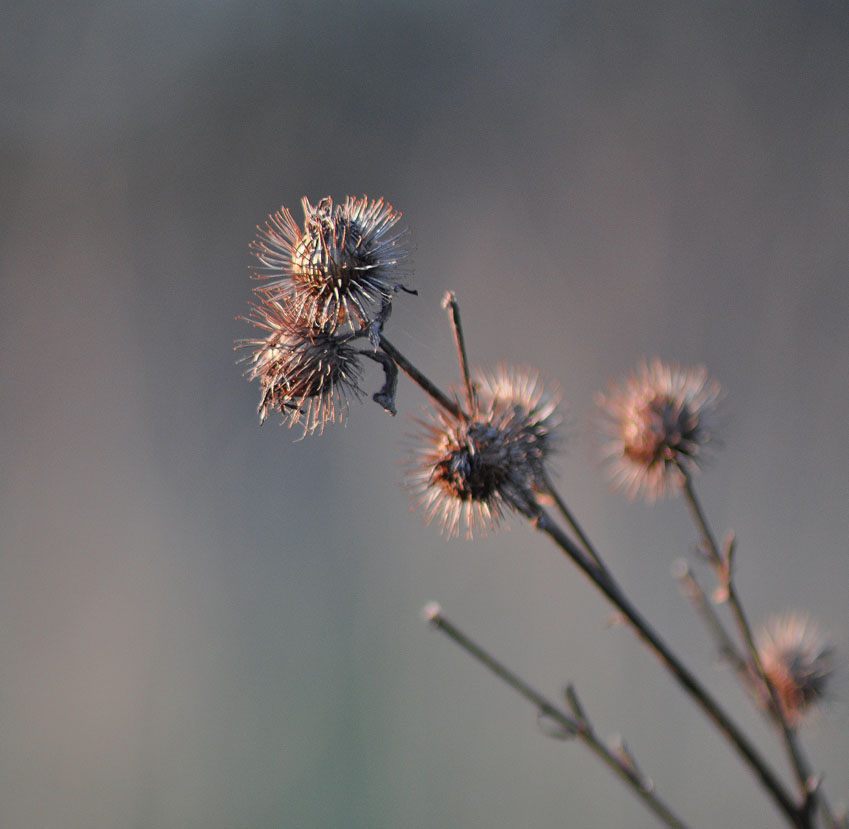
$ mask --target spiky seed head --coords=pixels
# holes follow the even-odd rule
[[[258,380],[261,388],[261,399],[258,408],[261,423],[267,419],[270,410],[278,410],[290,427],[301,422],[305,434],[323,430],[326,423],[342,421],[352,399],[362,395],[359,385],[361,373],[357,352],[345,336],[335,334],[329,324],[322,327],[306,324],[303,318],[292,316],[286,307],[275,300],[265,299],[260,303],[252,305],[252,311],[246,319],[263,332],[261,338],[240,340],[237,347],[253,349],[246,359],[251,364],[245,373],[252,380]]]
[[[407,485],[424,514],[427,524],[437,518],[442,532],[449,537],[458,535],[461,522],[465,525],[467,538],[499,528],[507,512],[518,511],[528,516],[534,509],[534,489],[542,482],[544,465],[551,447],[552,430],[556,424],[555,402],[545,394],[534,373],[512,369],[502,369],[494,375],[480,375],[478,407],[468,418],[457,417],[440,409],[430,410],[424,419],[415,419],[421,430],[413,437],[413,453],[407,464]]]
[[[609,393],[596,396],[603,413],[602,429],[608,439],[603,448],[603,455],[609,466],[614,486],[624,489],[632,499],[642,495],[649,503],[681,488],[681,468],[690,474],[699,469],[706,447],[713,439],[716,407],[722,395],[720,384],[710,378],[705,367],[684,368],[655,359],[650,363],[642,363],[621,387],[611,383]]]
[[[804,716],[824,700],[836,666],[836,653],[833,645],[808,616],[797,612],[770,618],[756,636],[756,649],[764,672],[776,689],[779,703],[789,726],[796,728]],[[769,696],[764,689],[761,695],[765,703],[769,705]]]
[[[458,535],[461,517],[465,523],[467,538],[497,528],[501,524],[506,503],[502,490],[510,475],[510,450],[505,436],[486,422],[457,420],[443,412],[434,412],[429,420],[416,419],[422,430],[419,436],[423,444],[410,468],[408,484],[417,497],[417,505],[423,507],[426,524],[438,518],[441,531],[449,537]]]
[[[409,273],[410,248],[408,230],[398,227],[402,214],[382,199],[355,198],[348,196],[344,203],[335,205],[330,197],[322,198],[315,207],[305,197],[302,202],[305,218],[302,230],[298,227],[288,210],[284,207],[270,216],[250,247],[260,263],[255,275],[272,281],[257,290],[285,303],[294,314],[321,328],[349,322],[353,328],[361,328],[385,316],[387,307]]]
[[[560,401],[560,392],[546,391],[537,372],[532,369],[500,365],[494,373],[480,373],[476,378],[481,399],[480,404],[482,409],[512,420],[512,432],[531,474],[532,483],[536,486],[541,485],[545,475],[545,465],[551,455],[559,449],[561,437],[558,431],[562,421],[558,408]]]

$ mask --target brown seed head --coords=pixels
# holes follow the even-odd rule
[[[598,395],[597,402],[605,415],[603,429],[609,439],[604,448],[604,457],[609,464],[614,485],[624,489],[631,498],[643,495],[649,503],[679,488],[681,480],[679,466],[690,473],[698,469],[706,445],[711,442],[716,406],[721,396],[720,384],[710,379],[704,367],[684,369],[657,360],[641,364],[622,387],[611,384],[610,393]]]
[[[546,393],[537,372],[533,370],[501,365],[491,374],[480,374],[477,378],[481,399],[481,408],[512,422],[510,429],[530,471],[533,483],[537,485],[543,481],[545,463],[560,446],[560,437],[558,430],[562,420],[558,410],[560,393]]]
[[[793,613],[771,618],[756,636],[756,645],[763,670],[774,686],[786,720],[791,727],[797,727],[806,713],[823,701],[835,669],[835,648],[820,631],[817,625],[804,615]],[[764,700],[770,700],[765,691],[762,695]]]
[[[278,409],[290,427],[302,422],[305,434],[323,430],[326,423],[343,419],[352,397],[359,397],[360,368],[357,353],[346,337],[334,334],[330,326],[318,327],[305,324],[302,318],[293,317],[281,303],[266,298],[259,304],[254,304],[247,320],[264,332],[262,338],[241,340],[237,347],[253,348],[246,376],[258,380],[261,388],[261,399],[258,409],[261,424],[267,417],[270,409]]]
[[[458,418],[440,409],[430,411],[426,419],[415,419],[422,431],[413,437],[417,445],[407,467],[409,471],[407,483],[429,522],[438,517],[441,530],[449,537],[459,534],[460,519],[466,525],[466,537],[500,527],[506,511],[518,511],[527,515],[533,512],[533,490],[542,479],[544,465],[552,445],[552,430],[556,424],[555,401],[545,395],[535,374],[501,368],[496,374],[479,378],[479,405],[470,419]]]
[[[281,301],[296,315],[319,327],[339,325],[348,321],[354,328],[367,326],[381,315],[409,272],[408,261],[410,255],[408,231],[397,227],[402,215],[383,200],[371,200],[364,198],[347,197],[343,204],[334,205],[330,197],[326,197],[313,206],[305,197],[302,201],[305,217],[303,229],[299,229],[288,210],[282,208],[270,217],[250,247],[261,264],[255,275],[272,281],[258,290]]]

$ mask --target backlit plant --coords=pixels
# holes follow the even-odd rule
[[[259,281],[248,317],[256,335],[236,343],[248,351],[246,377],[259,383],[259,422],[276,411],[289,426],[300,425],[304,434],[323,431],[325,424],[342,420],[352,403],[363,399],[361,359],[370,359],[383,366],[384,382],[371,398],[394,415],[399,369],[428,394],[432,407],[414,417],[404,485],[427,522],[434,521],[447,536],[486,534],[517,515],[551,540],[606,598],[719,731],[791,827],[848,827],[845,815],[832,808],[801,744],[799,729],[806,717],[826,701],[835,666],[835,647],[808,616],[797,613],[774,617],[757,631],[752,628],[734,581],[735,537],[719,544],[693,485],[706,454],[716,447],[717,410],[723,390],[703,366],[685,367],[655,359],[640,363],[629,377],[597,396],[604,459],[614,486],[649,501],[681,495],[698,530],[700,560],[707,565],[716,583],[705,592],[688,562],[678,562],[675,573],[681,589],[705,624],[724,662],[732,668],[762,714],[780,735],[794,778],[788,782],[635,607],[554,486],[549,468],[562,442],[560,395],[531,368],[502,365],[481,373],[470,372],[458,303],[451,292],[444,297],[458,351],[459,381],[445,390],[422,372],[384,336],[393,301],[400,291],[412,294],[409,239],[398,212],[388,203],[363,196],[336,204],[327,196],[314,205],[303,199],[304,226],[300,228],[285,207],[270,216],[252,244]],[[431,603],[425,607],[425,618],[532,703],[547,735],[582,741],[630,787],[665,826],[688,825],[660,795],[623,743],[609,745],[598,738],[573,686],[567,687],[564,706],[548,700],[475,643]]]

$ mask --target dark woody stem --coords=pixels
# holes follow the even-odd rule
[[[599,567],[605,570],[607,569],[600,555],[577,521],[574,515],[553,485],[548,475],[544,475],[543,482],[545,487],[544,492],[550,496],[577,538],[583,549],[594,561]]]
[[[738,651],[737,645],[731,640],[714,609],[712,603],[696,579],[687,562],[681,558],[673,567],[673,576],[678,582],[682,593],[691,603],[696,611],[702,618],[715,641],[719,655],[737,674],[742,682],[764,705],[766,715],[772,719],[772,712],[765,709],[769,700],[764,699],[764,685],[758,685],[748,663]],[[840,829],[842,825],[831,808],[823,790],[818,788],[816,795],[828,823],[829,829]]]
[[[738,595],[733,577],[730,556],[721,554],[704,512],[694,490],[691,477],[685,469],[679,465],[685,499],[701,535],[706,552],[720,579],[720,586],[727,591],[727,599],[752,664],[768,692],[771,704],[769,712],[780,731],[796,777],[803,800],[803,810],[808,815],[812,814],[818,799],[818,787],[812,784],[812,774],[795,732],[789,725],[780,699],[774,684],[763,668],[751,628]],[[826,815],[833,824],[834,818],[830,815]]]
[[[418,385],[441,407],[456,418],[468,420],[468,416],[463,411],[456,402],[449,398],[398,351],[382,334],[380,340],[380,346],[384,353],[394,360],[398,367]]]
[[[466,402],[470,413],[474,416],[477,410],[477,397],[470,376],[466,349],[459,308],[454,292],[448,291],[443,298],[443,307],[449,311],[454,332],[460,367],[466,394]]]
[[[529,518],[537,529],[547,534],[562,551],[579,566],[596,586],[626,618],[639,636],[659,658],[664,666],[696,702],[724,736],[729,740],[789,820],[790,824],[798,829],[810,829],[812,822],[807,810],[799,810],[781,782],[751,743],[697,679],[678,659],[631,603],[610,575],[586,556],[541,507],[537,506],[538,512]]]
[[[659,658],[664,666],[695,701],[719,730],[734,747],[788,819],[789,825],[801,829],[812,829],[812,817],[808,808],[798,808],[782,783],[756,749],[696,678],[678,659],[631,603],[605,568],[590,554],[583,552],[571,538],[548,515],[539,504],[532,501],[526,504],[514,503],[515,507],[539,530],[547,534],[560,549],[577,564],[596,586],[626,618],[640,637]],[[414,366],[381,335],[380,346],[389,357],[441,407],[458,419],[467,419],[466,414]]]
[[[578,701],[573,688],[567,691],[567,698],[572,705],[575,716],[571,716],[556,706],[473,641],[447,619],[438,607],[428,606],[426,619],[429,623],[452,640],[514,690],[535,706],[541,718],[547,718],[561,729],[560,736],[577,738],[586,745],[637,794],[665,825],[679,829],[686,829],[686,825],[657,796],[650,781],[641,774],[629,755],[616,753],[598,738]]]

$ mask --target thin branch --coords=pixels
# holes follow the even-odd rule
[[[747,682],[751,682],[752,678],[747,662],[739,653],[736,645],[730,637],[717,614],[714,610],[713,605],[696,579],[689,566],[685,560],[681,559],[673,567],[673,577],[678,581],[681,592],[691,603],[696,611],[703,620],[715,641],[720,657],[724,660]]]
[[[380,340],[380,347],[389,357],[393,359],[400,369],[406,374],[418,385],[439,405],[445,410],[458,419],[468,420],[468,417],[463,410],[424,375],[391,344],[382,334]]]
[[[586,745],[639,796],[650,810],[665,824],[676,829],[686,829],[686,824],[672,812],[655,793],[653,783],[640,772],[631,754],[623,747],[618,753],[598,739],[578,700],[573,688],[567,689],[567,696],[575,716],[570,716],[539,693],[468,637],[444,616],[438,606],[430,604],[425,610],[427,622],[447,636],[514,690],[536,707],[540,717],[546,717],[557,723],[563,730],[564,734],[580,740]]]
[[[547,534],[560,549],[577,564],[617,609],[621,611],[640,637],[656,654],[682,687],[688,692],[725,737],[734,747],[793,826],[799,829],[809,829],[812,825],[808,810],[798,808],[782,783],[756,749],[696,678],[677,658],[631,604],[608,571],[590,555],[583,552],[549,516],[537,502],[522,504],[517,502],[512,505],[539,530]],[[467,418],[466,414],[381,335],[380,342],[382,350],[436,402],[456,418]]]
[[[551,497],[560,512],[574,533],[584,551],[593,559],[597,565],[603,569],[607,569],[599,553],[581,527],[571,510],[553,485],[549,476],[544,473],[543,482],[545,487],[544,492]]]
[[[460,368],[466,394],[466,402],[469,410],[473,415],[477,410],[477,396],[470,375],[466,348],[458,303],[453,292],[448,291],[443,298],[443,308],[447,309],[451,317]]]
[[[721,555],[703,509],[695,493],[691,477],[685,469],[679,466],[683,479],[683,492],[695,522],[699,528],[709,557],[727,594],[727,600],[735,619],[752,664],[768,693],[771,704],[769,711],[782,736],[803,800],[803,811],[810,816],[821,799],[818,795],[818,787],[811,785],[813,775],[794,729],[789,725],[777,690],[773,682],[764,670],[751,628],[736,590],[730,559],[731,545],[726,556]],[[833,817],[828,813],[828,818],[833,822]]]
[[[631,603],[610,575],[585,555],[538,504],[538,511],[533,521],[535,527],[548,535],[561,550],[576,563],[631,624],[640,638],[653,650],[680,685],[689,693],[720,731],[732,744],[792,824],[799,829],[809,829],[811,825],[810,817],[804,810],[800,811],[780,780],[754,746],[689,670],[678,659]]]

